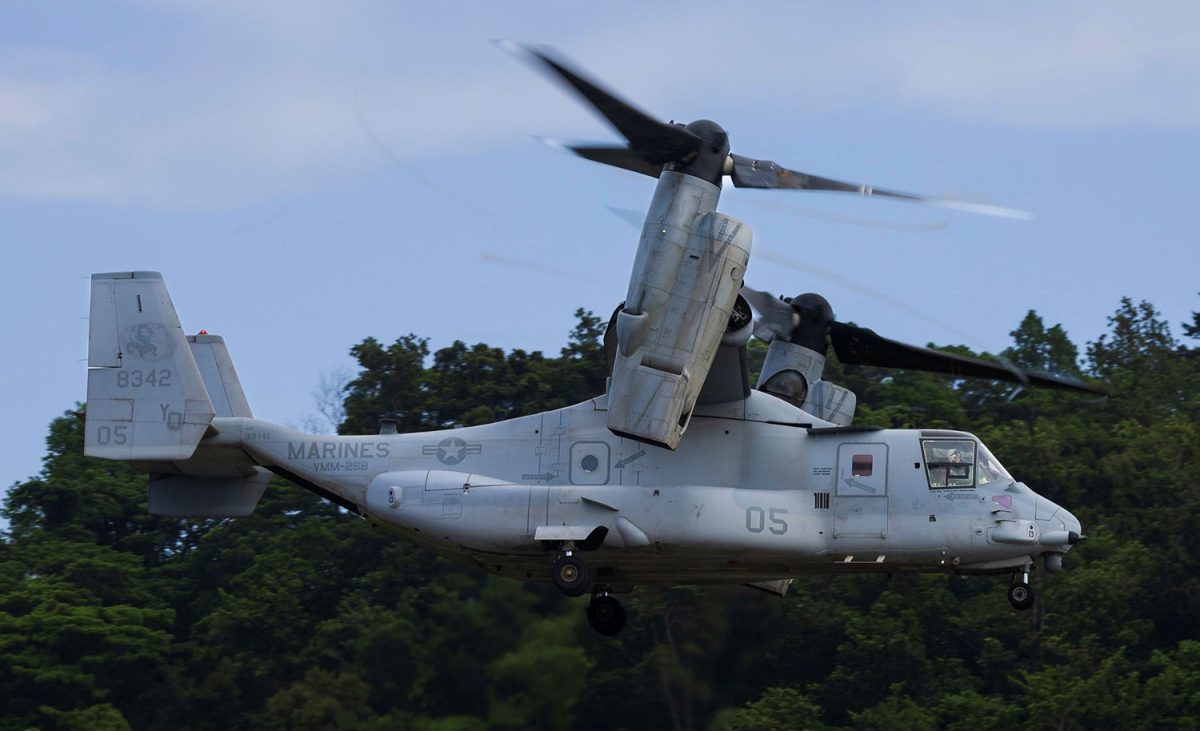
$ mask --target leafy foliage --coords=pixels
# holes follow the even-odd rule
[[[1012,388],[830,364],[827,377],[859,394],[859,420],[887,426],[949,426],[973,430],[1024,480],[1081,516],[1091,538],[1068,557],[1068,571],[1039,581],[1036,610],[1018,615],[1006,605],[1004,580],[927,575],[803,577],[784,600],[730,587],[639,587],[629,600],[630,626],[615,640],[596,636],[582,620],[584,599],[568,600],[544,584],[520,584],[446,562],[296,488],[274,484],[253,517],[224,521],[186,521],[148,515],[144,476],[119,463],[83,458],[81,422],[69,413],[51,423],[42,474],[10,489],[2,509],[11,530],[0,539],[0,729],[249,728],[373,729],[640,728],[782,729],[883,728],[1195,728],[1200,725],[1200,524],[1194,477],[1200,467],[1200,360],[1197,349],[1180,344],[1150,305],[1125,299],[1110,320],[1110,332],[1080,352],[1063,331],[1030,312],[1013,332],[1014,345],[1001,355],[1023,366],[1102,379],[1115,394],[1103,405],[1041,391],[1012,396]],[[458,342],[431,354],[426,340],[410,334],[386,346],[370,337],[352,348],[361,370],[346,388],[344,432],[374,432],[381,416],[395,417],[404,431],[473,424],[566,405],[602,392],[605,374],[598,319],[583,311],[567,345],[557,357]],[[1200,313],[1184,334],[1200,338]]]

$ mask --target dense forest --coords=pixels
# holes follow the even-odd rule
[[[1200,346],[1200,313],[1176,336],[1150,304],[1121,300],[1107,333],[1080,352],[1060,326],[1047,327],[1033,311],[1017,326],[1005,356],[1022,366],[1095,378],[1113,392],[1106,402],[939,377],[832,365],[828,377],[859,394],[858,422],[895,427],[952,427],[975,431],[1016,476],[1081,518],[1089,539],[1068,555],[1062,574],[1035,572],[1036,606],[1016,613],[1004,598],[1009,578],[926,575],[800,577],[784,599],[737,587],[638,587],[628,600],[630,624],[616,639],[599,636],[584,621],[585,598],[567,599],[548,584],[521,584],[447,562],[403,542],[301,489],[274,482],[253,517],[234,520],[181,521],[148,515],[146,477],[125,465],[82,457],[82,423],[70,410],[50,424],[42,474],[10,488],[2,510],[11,527],[0,539],[0,729],[259,728],[472,730],[533,728],[822,729],[1200,728]],[[342,433],[375,432],[381,416],[394,416],[405,431],[475,424],[566,405],[601,392],[605,380],[600,321],[584,311],[559,357],[459,343],[431,353],[426,340],[410,334],[386,345],[370,337],[351,349],[361,369],[340,393]]]

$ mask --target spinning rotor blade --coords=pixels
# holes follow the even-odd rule
[[[524,54],[534,59],[554,76],[564,82],[607,119],[616,130],[629,141],[629,150],[650,165],[660,165],[688,157],[699,148],[702,139],[680,126],[660,122],[553,58],[544,51],[510,41],[500,41],[499,45],[510,52]],[[590,160],[595,158],[571,148]],[[589,151],[597,148],[582,148]]]
[[[628,146],[555,144],[585,158],[655,177],[661,174],[663,166],[671,163],[689,165],[711,153],[705,144],[717,142],[716,178],[710,181],[720,185],[720,173],[728,174],[736,187],[768,189],[789,189],[840,192],[933,205],[974,213],[1029,220],[1033,217],[1027,212],[1004,207],[915,194],[841,181],[787,169],[770,160],[761,160],[724,152],[728,147],[728,138],[718,125],[707,120],[698,120],[689,125],[661,122],[587,78],[561,60],[549,49],[504,40],[496,42],[502,49],[529,60],[568,87],[603,116],[614,129],[628,141]],[[698,124],[705,125],[715,133],[711,135],[698,128]]]
[[[975,213],[1027,220],[1033,217],[1028,212],[992,205],[962,202],[952,199],[919,195],[845,182],[804,173],[785,168],[772,161],[754,159],[735,154],[730,154],[731,163],[727,169],[735,187],[766,189],[787,189],[841,192],[935,205]]]
[[[754,323],[753,335],[761,340],[768,342],[778,339],[788,339],[799,320],[799,316],[790,304],[779,299],[766,292],[743,286],[740,292],[760,316]]]
[[[906,344],[880,336],[870,329],[833,321],[829,331],[830,340],[841,363],[914,370],[1056,388],[1084,392],[1094,395],[1107,396],[1107,391],[1074,378],[1027,371],[997,363]]]
[[[545,143],[559,150],[570,152],[586,159],[658,178],[663,170],[663,165],[650,163],[636,151],[628,147],[605,145],[579,145],[567,143],[556,140],[544,139]]]

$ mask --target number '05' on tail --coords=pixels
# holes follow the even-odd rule
[[[93,274],[91,292],[85,449],[87,456],[136,461],[171,461],[191,458],[216,413],[197,363],[160,274],[154,271]]]

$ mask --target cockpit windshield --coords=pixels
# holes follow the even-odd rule
[[[1013,481],[1012,477],[986,447],[973,439],[963,438],[922,439],[922,445],[929,485],[931,489],[969,488],[1001,480]]]
[[[978,449],[977,469],[979,485],[1000,480],[1004,480],[1010,482],[1014,481],[1010,474],[981,442]]]

